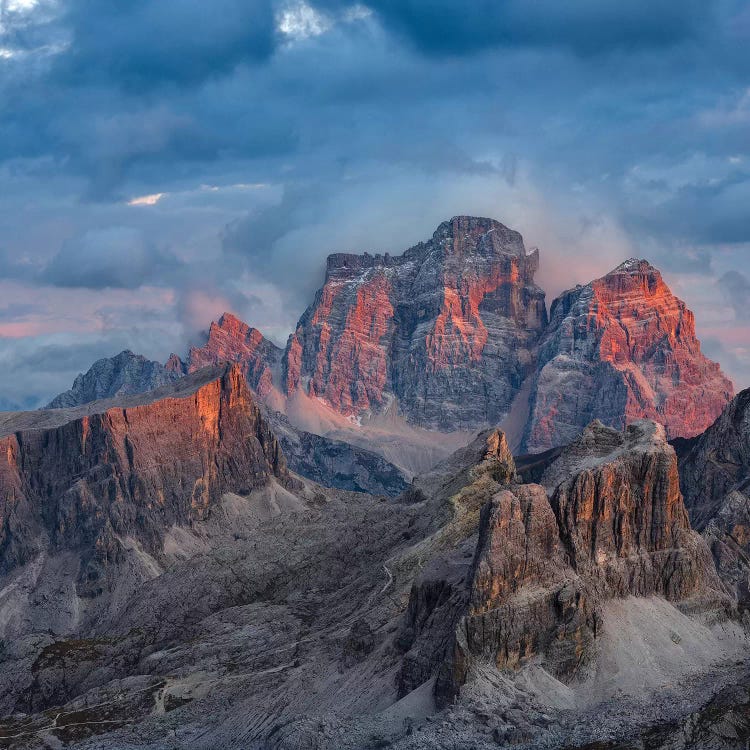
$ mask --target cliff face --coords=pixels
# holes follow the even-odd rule
[[[346,442],[325,437],[295,428],[283,414],[273,412],[268,414],[268,421],[278,439],[291,470],[324,486],[376,495],[397,496],[407,489],[407,481],[403,473],[395,466],[378,454]]]
[[[402,693],[413,686],[414,680],[437,674],[436,697],[443,703],[452,701],[478,665],[491,663],[502,669],[519,667],[537,656],[546,669],[565,682],[591,660],[606,601],[627,596],[659,596],[670,601],[701,601],[710,607],[724,601],[708,547],[702,538],[691,529],[679,487],[676,456],[659,424],[639,420],[622,433],[595,422],[546,469],[541,484],[518,484],[513,472],[506,472],[480,490],[479,480],[453,495],[452,506],[460,509],[463,498],[491,494],[479,517],[476,542],[471,536],[442,557],[440,564],[428,567],[413,586],[404,634],[408,648],[401,674]],[[466,554],[473,547],[473,563],[467,567]]]
[[[563,452],[558,461],[549,468],[541,480],[551,492],[551,502],[560,527],[560,535],[574,570],[613,596],[657,594],[671,600],[685,599],[703,584],[717,584],[705,546],[691,527],[680,490],[676,455],[667,442],[662,425],[649,421],[637,421],[621,433],[595,422],[587,428],[577,442]],[[561,471],[572,476],[559,482]]]
[[[124,351],[114,357],[100,359],[84,374],[78,374],[71,389],[56,396],[45,408],[70,408],[101,399],[147,392],[181,377],[184,373],[178,372],[130,351]]]
[[[432,237],[397,256],[336,254],[329,256],[325,283],[301,318],[284,351],[228,312],[211,325],[205,346],[191,348],[185,362],[173,354],[164,366],[127,353],[99,362],[51,405],[72,406],[98,398],[147,390],[208,365],[238,362],[249,384],[271,410],[285,411],[285,398],[302,392],[353,419],[396,410],[411,424],[447,432],[499,425],[506,417],[516,445],[531,454],[572,442],[594,418],[617,429],[644,417],[664,424],[669,438],[694,436],[709,426],[732,396],[732,384],[701,351],[691,311],[667,287],[658,271],[646,261],[631,259],[600,279],[568,291],[553,302],[548,324],[543,292],[533,283],[539,260],[538,251],[527,254],[521,235],[491,219],[457,217],[440,225]]]
[[[325,283],[290,338],[284,357],[284,384],[289,394],[300,388],[347,415],[383,411],[396,397],[401,412],[413,423],[448,430],[500,422],[533,364],[532,349],[547,320],[543,293],[532,281],[538,262],[538,253],[527,254],[520,235],[494,220],[458,216],[440,225],[431,240],[413,247],[400,256],[338,255],[329,256]]]
[[[0,437],[0,562],[3,572],[27,562],[43,550],[82,549],[83,561],[78,581],[83,591],[95,592],[107,565],[119,557],[123,537],[133,537],[150,553],[158,556],[166,529],[206,518],[225,491],[245,494],[275,478],[283,483],[289,482],[285,460],[276,439],[252,399],[240,367],[204,369],[182,382],[179,394],[138,405],[108,408],[98,412],[95,404],[88,413],[48,429],[20,430]]]
[[[715,364],[703,355],[696,337],[693,314],[667,287],[658,271],[646,261],[631,259],[600,279],[566,292],[553,302],[550,313],[550,323],[541,343],[532,393],[530,418],[526,433],[526,446],[529,452],[538,452],[570,442],[594,418],[618,429],[639,418],[655,419],[666,427],[668,437],[689,437],[699,433],[712,423],[732,396],[734,387]]]
[[[192,347],[189,352],[186,367],[186,372],[193,372],[209,365],[215,365],[225,362],[234,362],[239,364],[251,388],[261,396],[267,396],[274,388],[274,371],[278,369],[283,352],[259,332],[229,313],[224,313],[217,322],[211,322],[207,343],[202,347]]]
[[[750,607],[750,389],[746,389],[736,396],[712,426],[693,441],[684,441],[678,446],[681,486],[693,525],[701,532],[710,546],[721,578],[743,609]]]

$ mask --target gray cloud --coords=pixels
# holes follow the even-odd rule
[[[341,0],[309,0],[320,15],[314,24],[284,31],[274,23],[280,12],[300,7],[297,0],[118,2],[111,0],[46,0],[31,10],[2,20],[0,68],[0,292],[39,301],[51,297],[59,309],[0,311],[0,322],[13,337],[29,328],[33,337],[1,341],[16,356],[51,345],[82,344],[92,333],[59,333],[74,310],[100,288],[136,293],[145,284],[158,288],[160,316],[133,313],[123,301],[96,314],[115,346],[96,340],[98,357],[127,346],[159,358],[182,347],[226,305],[281,341],[322,279],[324,256],[336,250],[400,250],[430,234],[439,221],[457,213],[489,214],[521,230],[542,249],[542,273],[550,287],[588,280],[633,253],[647,256],[675,279],[705,275],[719,296],[728,290],[712,283],[730,267],[741,268],[750,238],[746,207],[750,198],[750,3],[746,0],[707,2],[578,0],[570,2],[372,0],[359,7]],[[0,374],[0,392],[26,404],[23,389],[32,390],[10,363]],[[717,310],[701,295],[686,300],[720,330]],[[166,194],[156,206],[128,207],[128,199],[154,193]],[[80,347],[77,371],[87,368],[95,352]]]
[[[541,0],[531,4],[515,0],[456,3],[451,0],[369,0],[367,5],[377,11],[387,24],[406,35],[422,50],[430,54],[469,54],[486,47],[539,45],[567,47],[582,55],[597,54],[617,48],[637,49],[671,45],[704,32],[704,26],[711,18],[707,5],[699,0],[631,0],[625,3],[614,0],[572,0],[562,3],[555,0]]]
[[[91,231],[63,242],[62,247],[40,274],[41,282],[63,287],[80,287],[100,289],[108,287],[134,289],[148,282],[158,282],[161,275],[173,274],[179,270],[180,262],[172,255],[152,246],[139,230],[127,227],[111,227]]]
[[[719,285],[733,309],[738,320],[750,320],[750,280],[742,273],[735,270],[724,273],[719,279]]]
[[[60,22],[70,33],[70,47],[54,74],[63,81],[106,80],[131,91],[142,91],[166,84],[189,85],[227,73],[243,62],[258,62],[268,59],[275,46],[274,12],[272,3],[267,0],[212,0],[211,4],[198,0],[161,0],[156,3],[140,0],[123,3],[116,0],[71,0],[66,6]]]

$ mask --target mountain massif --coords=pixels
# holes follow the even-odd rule
[[[646,261],[630,259],[600,279],[565,292],[552,303],[549,326],[540,345],[536,372],[533,379],[530,417],[527,427],[526,449],[533,453],[572,441],[591,420],[596,418],[620,430],[631,421],[642,418],[654,419],[664,424],[668,437],[691,437],[701,432],[713,422],[733,395],[733,385],[721,372],[718,365],[703,356],[695,332],[694,316],[683,302],[673,295],[657,270]]]
[[[534,283],[540,252],[527,252],[520,234],[491,219],[461,216],[441,224],[431,238],[397,256],[337,254],[328,257],[325,282],[282,350],[229,312],[211,324],[204,346],[193,346],[184,361],[173,354],[165,366],[139,359],[137,368],[128,352],[100,362],[76,380],[73,390],[57,397],[50,406],[68,406],[103,397],[146,390],[210,364],[238,362],[254,392],[270,411],[284,412],[295,427],[359,444],[392,460],[394,452],[382,433],[398,434],[405,455],[423,444],[434,458],[449,452],[437,436],[503,425],[516,452],[539,452],[571,442],[593,418],[619,430],[635,419],[652,418],[665,426],[668,438],[693,437],[709,427],[733,396],[733,385],[701,351],[692,312],[669,289],[658,271],[645,260],[630,259],[600,279],[567,291],[552,302],[548,319],[543,291]],[[401,467],[408,475],[424,463],[412,461]]]
[[[637,420],[623,432],[592,422],[573,444],[543,457],[539,483],[527,481],[501,430],[487,430],[392,499],[326,487],[288,471],[281,447],[248,387],[240,365],[207,367],[146,395],[118,397],[80,407],[10,415],[2,420],[0,618],[0,744],[12,748],[74,747],[81,750],[222,747],[284,750],[476,748],[691,747],[740,749],[750,734],[750,683],[743,604],[734,569],[715,564],[710,533],[692,531],[679,483],[677,457],[660,424]],[[714,429],[735,425],[742,447],[750,437],[733,404]]]
[[[495,221],[458,216],[440,225],[430,240],[409,249],[401,257],[336,254],[328,257],[325,283],[291,335],[284,357],[284,386],[288,394],[302,387],[310,396],[319,397],[341,414],[357,416],[386,409],[395,400],[406,419],[417,424],[445,430],[472,429],[483,424],[496,424],[503,420],[533,365],[533,349],[546,323],[544,292],[533,283],[539,257],[537,250],[528,255],[520,235]]]
[[[161,364],[128,352],[98,362],[44,410],[0,413],[0,748],[96,750],[321,750],[498,748],[584,750],[743,750],[750,739],[750,390],[733,397],[732,385],[699,348],[692,314],[647,261],[630,259],[600,279],[565,292],[548,308],[534,278],[540,254],[527,251],[519,234],[490,219],[456,217],[401,255],[330,255],[324,284],[282,350],[229,312],[211,325],[202,344]]]

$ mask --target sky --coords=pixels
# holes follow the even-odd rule
[[[750,382],[750,0],[461,0],[284,1],[246,0],[0,0],[0,409],[34,408],[64,389],[96,359],[129,349],[163,361],[172,350],[182,354],[223,310],[230,310],[282,345],[323,278],[324,256],[335,251],[400,251],[430,236],[440,222],[458,214],[488,215],[522,232],[527,246],[541,248],[539,280],[550,300],[563,289],[602,275],[630,256],[645,257],[660,268],[671,288],[693,309],[705,353],[719,361],[740,389]]]

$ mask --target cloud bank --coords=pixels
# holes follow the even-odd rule
[[[542,252],[541,280],[550,295],[605,272],[631,254],[650,258],[696,312],[700,334],[740,387],[750,385],[750,322],[747,318],[750,175],[750,3],[746,0],[692,1],[543,0],[530,5],[519,0],[432,0],[204,1],[7,0],[0,5],[0,381],[1,406],[43,403],[94,360],[126,346],[161,359],[186,346],[225,305],[282,343],[321,278],[324,255],[343,250],[398,252],[429,235],[440,221],[458,213],[490,215],[521,231]],[[41,363],[47,353],[61,359],[47,374]]]

